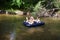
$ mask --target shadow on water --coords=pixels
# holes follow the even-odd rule
[[[54,33],[55,34],[50,33],[52,32],[48,30],[50,28],[46,27],[44,28],[31,28],[25,31],[27,32],[23,33],[18,33],[17,39],[15,40],[60,40],[60,37]]]
[[[16,29],[15,31],[16,27],[14,27],[14,24],[5,22],[6,23],[1,22],[3,23],[0,23],[0,40],[14,40],[15,38],[15,33]],[[9,25],[10,24],[12,25]]]

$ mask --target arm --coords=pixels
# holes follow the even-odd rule
[[[28,22],[28,17],[26,17],[26,21]]]
[[[36,22],[40,22],[40,18],[37,17]]]

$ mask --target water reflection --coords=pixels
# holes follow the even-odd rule
[[[11,32],[10,35],[10,40],[15,40],[15,32]]]

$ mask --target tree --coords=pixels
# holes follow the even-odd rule
[[[1,8],[3,7],[4,8],[10,9],[9,8],[19,9],[28,10],[32,10],[36,3],[38,3],[39,0],[0,0],[0,5],[1,5],[0,9]]]
[[[53,0],[53,3],[55,7],[60,8],[60,0]]]
[[[21,7],[19,6],[23,3],[22,0],[12,0],[12,2],[11,6],[15,6],[14,5],[18,7]]]

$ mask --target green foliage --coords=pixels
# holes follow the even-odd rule
[[[34,10],[34,11],[38,11],[42,8],[41,1],[40,1],[35,5]]]
[[[14,5],[18,6],[19,8],[22,3],[22,0],[13,0],[11,5],[13,6]]]
[[[17,9],[21,9],[26,11],[30,10],[30,11],[35,10],[39,11],[37,10],[38,8],[39,6],[39,8],[44,7],[48,9],[55,8],[55,7],[60,8],[60,0],[0,0],[0,9],[4,9],[3,8],[7,9],[12,8]],[[39,3],[40,1],[40,5]],[[33,8],[34,8],[34,9],[33,10]]]
[[[60,8],[60,0],[53,0],[54,6],[58,8]]]
[[[22,8],[26,11],[32,11],[34,6],[35,6],[36,2],[37,4],[39,0],[21,0],[23,1],[23,5],[22,3],[21,8]]]
[[[54,8],[54,4],[53,3],[52,4],[53,0],[43,0],[41,3],[43,7],[46,7],[44,8],[49,9]]]
[[[42,3],[43,7],[47,8],[48,9],[56,8],[60,8],[60,0],[42,0],[41,5]]]
[[[36,13],[40,11],[42,7],[41,2],[40,0],[35,6],[33,10],[34,12],[31,13],[33,14],[31,15],[36,16]]]
[[[31,15],[36,15],[36,13],[42,13],[44,11],[42,10],[48,9],[59,8],[60,8],[60,1],[54,0],[42,0],[38,1],[38,2],[35,6],[33,10],[35,11],[31,13],[33,14]]]
[[[12,8],[17,9],[15,8],[19,9],[28,10],[34,9],[33,8],[35,5],[39,0],[0,0],[0,6],[1,4],[0,10],[3,6],[3,8],[8,8],[6,9]]]

